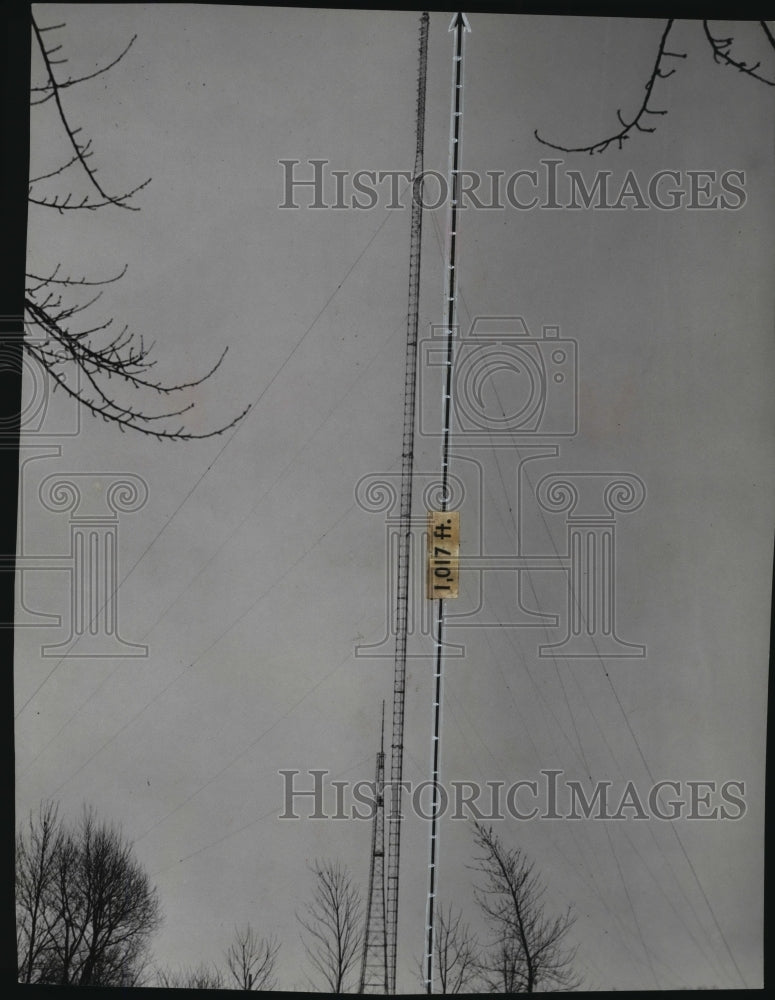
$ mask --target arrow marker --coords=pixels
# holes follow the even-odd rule
[[[464,12],[457,12],[450,22],[449,31],[454,33],[453,45],[450,132],[449,188],[451,192],[445,275],[444,306],[446,345],[446,361],[445,384],[442,392],[443,438],[441,467],[442,471],[442,510],[448,510],[449,454],[454,334],[457,314],[457,222],[459,197],[461,144],[463,112],[463,78],[465,47],[465,35],[472,30]],[[443,599],[438,601],[438,615],[435,642],[436,654],[431,761],[431,780],[433,791],[433,802],[431,819],[426,966],[426,988],[428,995],[433,993],[434,926],[434,901],[436,896],[437,870],[437,826],[442,694],[443,630]]]

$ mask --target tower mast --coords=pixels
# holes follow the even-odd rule
[[[416,113],[416,140],[411,211],[410,257],[405,373],[398,559],[396,578],[396,632],[391,739],[390,784],[391,806],[388,821],[387,903],[387,927],[388,993],[395,994],[396,982],[397,935],[399,882],[405,692],[413,469],[415,409],[416,399],[418,326],[422,224],[426,77],[429,12],[421,14]]]
[[[376,757],[375,792],[375,810],[373,818],[368,897],[360,979],[359,993],[373,993],[386,994],[388,990],[388,965],[384,851],[384,723],[385,703],[383,699],[380,747]]]

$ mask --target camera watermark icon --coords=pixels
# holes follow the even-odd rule
[[[483,316],[475,318],[466,334],[454,327],[452,349],[454,360],[451,395],[452,431],[458,444],[504,436],[567,438],[575,436],[578,429],[578,349],[576,340],[562,337],[558,326],[542,326],[541,336],[533,336],[522,316],[505,317]],[[431,327],[431,337],[421,342],[421,377],[419,387],[420,435],[439,438],[441,431],[423,402],[426,396],[437,397],[434,375],[447,364],[447,326]]]
[[[548,638],[536,646],[539,658],[645,658],[646,645],[621,639],[617,621],[617,527],[620,516],[638,511],[646,499],[646,484],[631,471],[562,471],[560,447],[579,433],[577,341],[560,335],[559,326],[542,326],[540,338],[532,335],[523,317],[476,316],[464,337],[454,328],[453,365],[449,399],[453,420],[447,455],[450,470],[447,509],[460,511],[459,598],[445,603],[444,655],[465,656],[465,646],[454,642],[455,628],[543,628]],[[383,473],[362,477],[354,492],[361,509],[385,517],[386,627],[382,642],[355,647],[355,656],[393,657],[398,633],[432,638],[431,607],[422,588],[427,549],[426,511],[440,506],[428,492],[438,473],[416,472],[413,494],[422,496],[422,506],[408,524],[401,518],[401,473]],[[419,434],[443,441],[436,403],[448,369],[447,327],[433,327],[431,337],[421,342],[420,411]],[[485,523],[491,514],[483,499],[493,464],[514,520],[513,546],[496,552],[486,544]],[[538,598],[537,580],[543,584],[562,573],[565,590],[551,582]],[[408,530],[408,552],[402,557],[398,538]],[[420,647],[406,656],[427,656],[428,650]],[[507,606],[503,606],[504,579],[511,579],[506,586]],[[488,590],[497,580],[500,595]],[[407,593],[396,592],[400,581]]]

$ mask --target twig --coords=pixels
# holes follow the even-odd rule
[[[745,61],[734,59],[729,53],[734,41],[734,37],[724,38],[715,38],[710,32],[708,19],[704,19],[703,24],[703,30],[712,50],[714,61],[719,64],[725,64],[770,86],[775,86],[775,81],[765,78],[755,71],[760,67],[761,61],[749,66]],[[764,21],[759,21],[771,43],[775,47],[775,41],[768,27]]]
[[[61,122],[72,146],[76,157],[91,183],[98,192],[105,203],[109,203],[133,211],[139,211],[138,207],[126,204],[127,200],[149,182],[150,178],[126,194],[114,197],[107,193],[96,178],[96,172],[87,162],[89,144],[82,145],[77,138],[80,128],[72,128],[62,105],[60,94],[60,86],[55,78],[53,66],[57,61],[51,59],[51,53],[57,49],[48,50],[33,15],[31,15],[31,22],[46,69],[52,93]],[[93,208],[99,207],[94,203],[89,204],[85,198],[78,206],[70,206],[65,203],[59,204],[45,201],[36,203],[58,208],[60,211],[66,207]]]
[[[615,134],[591,144],[578,147],[568,147],[545,140],[539,134],[537,129],[533,131],[536,139],[544,145],[563,152],[586,152],[591,154],[604,152],[612,142],[616,142],[621,150],[624,142],[628,139],[631,131],[636,128],[639,132],[653,133],[656,129],[641,124],[641,119],[646,115],[665,115],[668,111],[652,109],[648,106],[655,81],[659,78],[664,79],[672,75],[675,69],[662,73],[661,64],[663,58],[686,58],[686,54],[668,51],[665,47],[668,35],[674,23],[674,19],[669,19],[662,34],[652,72],[645,86],[646,94],[639,110],[631,121],[626,122],[618,108],[616,113],[622,128]]]

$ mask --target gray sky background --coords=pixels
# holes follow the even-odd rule
[[[41,508],[36,486],[50,472],[132,472],[148,482],[148,504],[120,521],[120,618],[123,638],[149,646],[148,659],[43,659],[40,644],[65,637],[54,629],[17,629],[17,815],[51,795],[73,814],[85,799],[121,824],[159,888],[167,920],[154,945],[158,962],[177,966],[219,959],[236,922],[280,938],[280,988],[303,988],[303,956],[294,915],[312,889],[306,861],[322,856],[344,860],[366,891],[371,827],[359,822],[283,822],[281,768],[322,768],[352,780],[372,777],[381,699],[392,697],[392,660],[354,657],[356,643],[380,643],[385,633],[385,522],[354,504],[354,486],[363,475],[400,470],[409,211],[282,211],[282,158],[326,158],[334,169],[410,170],[413,161],[418,14],[189,5],[36,5],[40,23],[68,22],[61,36],[75,74],[113,58],[136,32],[134,47],[111,73],[67,92],[67,110],[93,141],[100,179],[114,192],[154,178],[137,199],[142,212],[30,213],[29,264],[36,273],[62,260],[67,272],[98,277],[129,267],[93,310],[156,339],[157,374],[172,381],[201,373],[229,345],[223,367],[192,395],[191,430],[217,427],[264,393],[235,433],[204,442],[158,444],[82,414],[80,434],[63,442],[61,457],[31,463],[22,499],[24,545],[42,555],[67,551],[67,518]],[[500,833],[537,861],[552,907],[573,903],[579,916],[572,933],[587,987],[626,989],[740,985],[714,917],[749,988],[761,984],[765,716],[773,509],[773,165],[771,88],[714,63],[699,22],[677,22],[671,48],[688,54],[655,89],[656,131],[594,157],[554,153],[535,142],[533,130],[573,146],[604,136],[640,102],[662,28],[660,21],[472,15],[466,58],[463,166],[470,171],[540,169],[541,158],[561,158],[565,168],[612,170],[615,190],[631,168],[644,187],[656,170],[744,170],[747,201],[738,211],[465,211],[460,226],[460,323],[479,315],[522,315],[533,333],[552,323],[579,344],[580,430],[545,470],[634,472],[648,487],[644,507],[618,521],[618,625],[622,638],[648,646],[644,660],[539,660],[544,629],[460,629],[466,657],[446,661],[442,779],[537,779],[544,768],[648,789],[647,767],[656,779],[745,781],[747,813],[739,822],[676,822],[686,854],[667,823],[505,822]],[[403,826],[398,989],[415,992],[426,901],[427,825],[411,815]],[[480,449],[484,501],[462,524],[481,523],[489,552],[514,552],[514,450]],[[451,41],[447,13],[430,15],[426,168],[447,170]],[[431,733],[431,659],[409,660],[405,778],[427,778]],[[470,826],[449,820],[441,826],[440,899],[456,902],[478,926],[471,890]],[[425,213],[420,333],[441,322],[444,209]],[[32,174],[57,166],[65,147],[47,112],[32,112]],[[29,574],[24,595],[30,606],[65,615],[68,597],[64,573]],[[513,579],[493,573],[485,608],[495,617],[513,604]],[[533,552],[565,545],[563,517],[534,526]],[[547,611],[563,612],[562,589],[549,574],[534,574]],[[417,471],[439,470],[438,440],[418,440]],[[755,50],[754,25],[732,25],[741,53]],[[57,393],[46,416],[62,425],[73,408]],[[438,413],[438,396],[422,397],[425,420]]]

